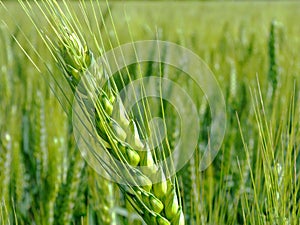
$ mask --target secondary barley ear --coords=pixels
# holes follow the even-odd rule
[[[269,88],[272,96],[274,96],[274,94],[276,90],[278,82],[278,61],[277,56],[278,52],[277,30],[277,22],[274,20],[273,20],[270,27],[269,39],[268,44],[269,62],[268,79],[271,85]]]

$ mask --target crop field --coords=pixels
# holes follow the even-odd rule
[[[299,22],[300,2],[296,1],[60,1],[0,1],[0,224],[61,225],[65,224],[102,225],[210,225],[237,224],[300,225],[300,27]]]

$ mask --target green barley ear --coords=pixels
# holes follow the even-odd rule
[[[42,179],[45,179],[47,173],[48,157],[48,152],[46,139],[47,135],[45,112],[45,102],[44,95],[42,95],[42,93],[38,91],[34,99],[35,99],[33,106],[35,116],[34,121],[34,154],[36,161],[36,169],[38,180],[38,181],[42,181]]]
[[[72,220],[73,213],[74,207],[74,203],[77,197],[77,193],[79,188],[81,177],[82,172],[84,167],[84,163],[78,150],[79,149],[75,149],[74,153],[72,154],[72,158],[68,168],[66,181],[61,184],[55,203],[54,220],[57,224],[70,224]]]
[[[157,170],[153,156],[149,151],[140,151],[146,149],[140,138],[141,136],[133,119],[128,117],[124,112],[121,104],[113,104],[117,97],[106,97],[113,94],[113,90],[108,93],[104,92],[109,90],[101,89],[102,94],[96,100],[96,111],[99,122],[95,125],[100,125],[97,130],[100,131],[100,135],[105,134],[107,149],[111,154],[127,166],[132,167],[141,166],[145,166],[151,170],[147,171],[132,170],[126,178],[135,180],[143,185],[133,189],[129,186],[120,186],[126,196],[131,199],[131,203],[137,208],[142,209],[141,216],[145,216],[145,211],[150,213],[144,217],[145,221],[151,224],[175,224],[184,225],[183,212],[180,203],[175,183],[168,179],[167,181],[163,180],[157,184],[153,184],[147,176],[155,173]],[[86,69],[100,73],[95,64],[90,64],[89,68],[71,68],[76,70],[75,75],[66,70],[72,77],[70,80],[74,86],[73,80],[78,81]],[[118,121],[114,120],[110,115],[116,115]],[[75,63],[77,66],[86,64]],[[81,74],[76,72],[81,70]],[[79,43],[75,46],[81,46]],[[80,59],[84,60],[84,56]],[[161,175],[163,179],[165,175]],[[73,61],[68,59],[68,62]],[[119,110],[121,112],[115,112]],[[67,68],[66,64],[64,67]]]
[[[10,134],[9,133],[5,133],[0,136],[0,160],[1,176],[0,174],[1,179],[0,183],[1,187],[0,194],[0,202],[5,201],[6,203],[10,202],[9,197],[9,184],[11,175],[11,171],[12,153],[12,138]]]
[[[102,177],[97,176],[96,172],[91,169],[93,168],[87,168],[88,174],[88,186],[89,192],[88,190],[90,206],[94,212],[95,222],[98,221],[104,225],[117,225],[116,216],[113,210],[117,205],[118,195],[114,191],[115,185],[111,182],[102,178]]]
[[[278,51],[277,29],[277,21],[273,20],[271,24],[270,29],[268,45],[269,66],[268,75],[268,79],[271,85],[270,87],[271,89],[271,94],[273,97],[276,90],[278,82],[278,61],[277,57]]]
[[[47,1],[47,9],[51,12],[56,12],[49,15],[53,24],[50,22],[56,36],[57,41],[47,38],[43,39],[60,67],[63,75],[68,81],[74,93],[79,93],[78,97],[81,101],[82,106],[85,110],[87,118],[93,113],[96,114],[93,123],[99,139],[105,151],[109,157],[108,166],[124,180],[126,184],[118,184],[126,198],[143,218],[146,223],[156,225],[172,224],[177,225],[184,225],[183,213],[181,203],[179,188],[174,177],[168,178],[166,172],[161,171],[159,175],[163,180],[156,184],[152,183],[151,178],[158,175],[159,163],[155,154],[155,151],[151,152],[149,148],[140,138],[144,136],[139,129],[140,124],[135,123],[136,119],[133,115],[128,115],[121,103],[118,103],[117,89],[114,78],[113,78],[103,86],[98,85],[105,83],[106,74],[102,65],[97,64],[93,52],[89,47],[83,36],[79,31],[81,26],[72,27],[71,22],[79,21],[75,14],[71,14],[67,16],[63,13],[59,5],[55,2]],[[78,152],[76,152],[69,167],[67,177],[67,182],[63,183],[60,189],[56,203],[55,218],[63,223],[69,223],[73,208],[71,202],[70,198],[74,198],[78,184],[78,180],[82,166]],[[117,159],[120,162],[121,166],[116,165],[113,159]],[[91,149],[92,154],[97,154],[97,149]],[[144,105],[142,111],[150,111]],[[146,171],[138,168],[146,167]],[[95,45],[99,46],[97,39]],[[90,98],[90,102],[85,100]],[[102,52],[101,50],[102,46],[98,52]]]

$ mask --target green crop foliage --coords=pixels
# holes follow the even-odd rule
[[[34,1],[6,1],[0,5],[0,224],[51,224],[148,225],[163,224],[179,225],[220,224],[300,224],[300,104],[299,93],[300,71],[300,28],[297,20],[300,9],[298,1],[259,2],[243,1],[231,2],[227,1],[189,2],[146,1],[140,2],[99,1],[60,2],[62,13],[42,4],[55,1],[41,1],[40,6]],[[132,79],[154,76],[163,76],[171,79],[185,88],[196,104],[199,120],[200,132],[196,149],[191,159],[175,176],[156,184],[148,183],[148,177],[152,171],[133,170],[128,176],[135,182],[136,176],[146,181],[147,185],[133,187],[117,184],[102,177],[84,160],[76,144],[72,122],[72,100],[81,76],[92,69],[103,76],[103,72],[94,61],[104,52],[123,43],[151,39],[159,39],[173,42],[188,48],[201,57],[215,75],[225,98],[227,122],[226,133],[220,151],[211,165],[204,172],[198,168],[205,148],[209,142],[211,120],[210,107],[203,93],[180,71],[166,65],[152,62],[131,65],[114,74],[95,99],[96,109],[97,134],[106,141],[106,152],[131,168],[141,165],[156,165],[175,145],[180,133],[179,117],[171,104],[155,99],[140,102],[131,114],[123,112],[122,105],[115,105],[117,92]],[[166,116],[167,139],[162,146],[147,154],[138,153],[137,149],[144,147],[140,140],[149,130],[149,124],[144,120],[151,115],[160,117]],[[111,119],[112,115],[121,119],[117,122]],[[133,117],[134,112],[138,112],[140,117]],[[132,136],[127,136],[127,130],[131,130]],[[183,57],[182,66],[186,63]]]

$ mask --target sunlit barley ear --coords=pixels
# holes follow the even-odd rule
[[[81,31],[80,26],[72,27],[72,22],[77,20],[76,14],[69,14],[67,9],[63,14],[59,5],[55,2],[51,1],[47,1],[45,5],[46,9],[55,13],[48,15],[54,23],[50,22],[56,37],[44,39],[45,43],[56,60],[61,69],[63,78],[64,76],[74,93],[77,91],[83,99],[81,107],[88,113],[86,116],[91,116],[95,114],[95,121],[96,130],[102,142],[109,157],[116,159],[121,163],[121,166],[116,166],[111,161],[111,169],[117,171],[118,175],[125,181],[125,184],[118,184],[127,199],[144,220],[147,224],[156,225],[183,225],[185,224],[180,197],[180,193],[177,186],[176,177],[168,178],[166,174],[162,170],[158,170],[159,166],[154,154],[142,140],[143,135],[139,129],[134,116],[127,114],[118,96],[116,95],[115,80],[113,79],[103,86],[99,85],[104,83],[106,76],[102,66],[95,61],[96,54],[90,47],[92,44],[87,43],[85,39],[86,34]],[[68,204],[69,200],[64,198],[73,192],[73,183],[76,187],[77,182],[75,172],[78,174],[81,163],[78,162],[78,156],[71,163],[67,178],[70,179],[70,184],[63,185],[57,199],[57,209],[55,213],[56,220],[68,222],[70,211]],[[163,179],[155,184],[151,181],[153,177]],[[101,43],[101,40],[95,40],[96,44]],[[79,83],[83,83],[83,87],[78,87]],[[95,110],[90,110],[92,103]],[[149,108],[142,108],[145,112]],[[84,99],[89,99],[92,101],[85,101]]]

